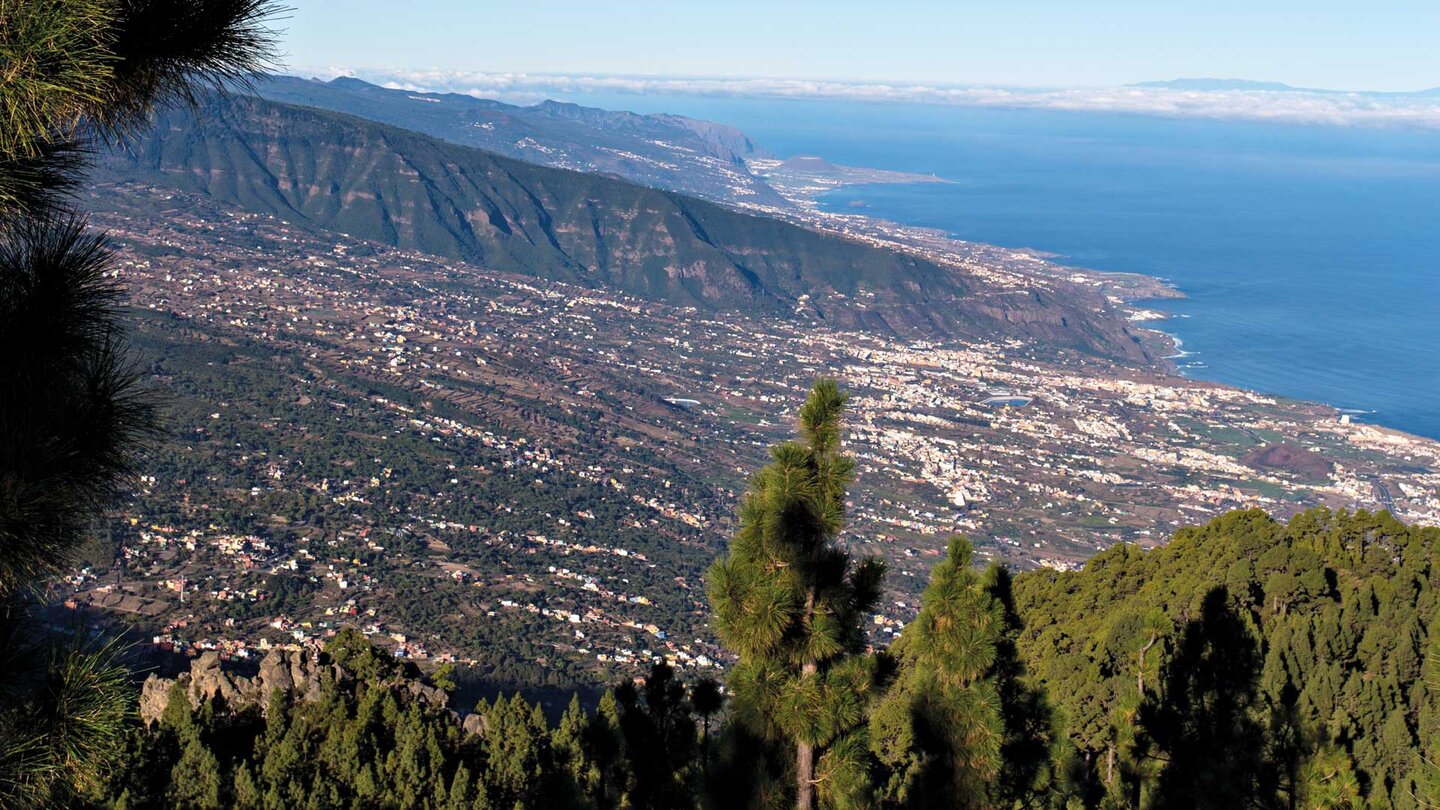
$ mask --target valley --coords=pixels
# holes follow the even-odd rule
[[[912,339],[983,338],[999,333],[1106,357],[1146,362],[1151,356],[1115,302],[1093,289],[1057,278],[891,250],[889,241],[840,237],[796,224],[606,177],[529,164],[352,117],[243,97],[211,98],[198,118],[184,110],[164,114],[154,132],[108,155],[100,179],[136,180],[198,194],[293,223],[500,270],[623,293],[709,312],[738,311],[780,319],[811,318],[842,328]]]
[[[982,557],[1020,567],[1069,568],[1121,540],[1150,546],[1209,514],[1249,505],[1286,515],[1311,505],[1391,510],[1407,522],[1440,519],[1440,446],[1374,426],[1341,423],[1332,409],[1266,397],[1013,338],[919,341],[837,327],[801,312],[787,319],[672,305],[377,244],[225,205],[206,197],[134,182],[101,188],[87,199],[99,226],[122,247],[122,277],[137,313],[136,351],[166,405],[168,437],[147,459],[143,478],[89,569],[69,579],[64,599],[139,623],[150,640],[178,650],[219,649],[242,658],[266,647],[318,643],[347,621],[406,657],[470,662],[495,683],[595,683],[664,656],[683,670],[724,664],[707,625],[702,573],[729,536],[736,497],[770,445],[791,435],[790,415],[815,376],[834,375],[853,396],[848,446],[860,462],[847,540],[855,552],[879,554],[891,564],[890,589],[871,631],[888,638],[914,615],[916,596],[951,532],[968,532]]]

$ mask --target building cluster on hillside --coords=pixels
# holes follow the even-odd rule
[[[103,211],[96,218],[125,247],[123,274],[137,306],[175,320],[204,341],[252,341],[266,356],[283,357],[284,417],[272,395],[215,394],[176,435],[215,454],[229,478],[192,499],[199,480],[142,480],[130,508],[117,582],[77,575],[71,600],[166,620],[156,643],[239,654],[261,644],[318,644],[342,623],[355,624],[403,657],[466,657],[467,621],[493,618],[577,661],[616,670],[661,656],[682,667],[709,667],[725,659],[706,634],[701,560],[722,548],[737,495],[772,443],[790,436],[793,414],[815,376],[836,375],[852,396],[846,448],[860,461],[846,538],[858,552],[880,554],[892,562],[891,593],[873,628],[881,636],[897,633],[950,533],[969,533],[983,558],[1066,569],[1114,542],[1158,543],[1177,527],[1232,508],[1260,506],[1281,514],[1313,505],[1389,509],[1406,521],[1440,521],[1440,445],[1373,426],[1342,423],[1331,410],[1070,355],[1038,360],[1033,348],[1002,341],[919,345],[797,321],[767,321],[656,305],[623,295],[484,271],[458,262],[314,235],[274,219],[186,205],[162,221]],[[394,600],[398,587],[437,601],[458,626],[448,638]],[[524,504],[489,496],[497,481],[556,508],[541,515],[520,515]],[[322,427],[346,438],[346,458],[311,461]],[[264,446],[234,447],[242,430],[275,437]],[[185,506],[160,518],[146,506],[178,499]]]

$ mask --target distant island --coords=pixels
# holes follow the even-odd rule
[[[1320,94],[1348,94],[1370,96],[1403,97],[1440,97],[1440,86],[1413,91],[1356,91],[1295,86],[1280,82],[1241,79],[1203,78],[1178,78],[1170,80],[1146,81],[1125,85],[1126,87],[1186,91],[1211,92],[1239,91],[1280,92]]]
[[[1240,79],[1200,78],[1179,78],[1171,80],[1150,81],[1135,83],[1125,86],[1134,87],[1181,90],[1206,91],[1290,91],[1313,92],[1337,92],[1296,87],[1280,82],[1260,81]]]

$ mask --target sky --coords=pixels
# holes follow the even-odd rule
[[[1440,3],[1435,0],[1246,0],[891,0],[887,2],[784,0],[633,2],[626,0],[511,0],[507,2],[444,0],[284,0],[293,10],[276,25],[284,31],[287,72],[318,75],[367,70],[469,71],[707,77],[754,77],[1026,87],[1111,87],[1140,81],[1186,77],[1240,78],[1337,89],[1404,91],[1440,86]]]

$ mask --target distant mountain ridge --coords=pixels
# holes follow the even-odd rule
[[[457,258],[499,270],[618,290],[658,301],[709,310],[738,309],[781,317],[811,316],[841,327],[865,329],[907,338],[1030,338],[1115,358],[1147,360],[1145,352],[1100,296],[1076,287],[1062,295],[1043,290],[993,290],[960,270],[695,199],[600,176],[536,166],[358,118],[247,97],[207,99],[197,119],[183,110],[164,113],[151,133],[105,158],[107,179],[142,182],[210,195],[221,201],[290,221],[427,253]]]
[[[457,93],[428,93],[386,88],[345,76],[328,81],[273,75],[256,84],[257,94],[270,100],[350,114],[540,165],[614,175],[643,185],[672,190],[716,201],[783,207],[788,203],[773,189],[745,168],[746,159],[771,157],[742,131],[723,124],[666,114],[648,115],[599,109],[549,99],[533,106],[519,106]]]
[[[1404,97],[1440,97],[1440,87],[1429,88],[1415,91],[1354,91],[1294,86],[1280,82],[1239,79],[1204,78],[1177,78],[1179,79],[1140,82],[1126,85],[1128,87],[1207,92],[1240,91],[1284,92],[1326,94],[1351,94],[1369,96]]]
[[[1300,88],[1279,82],[1260,81],[1239,79],[1201,78],[1181,78],[1172,80],[1150,81],[1134,83],[1126,86],[1149,88],[1204,91],[1252,90],[1256,91],[1297,91],[1316,92],[1304,88]]]

